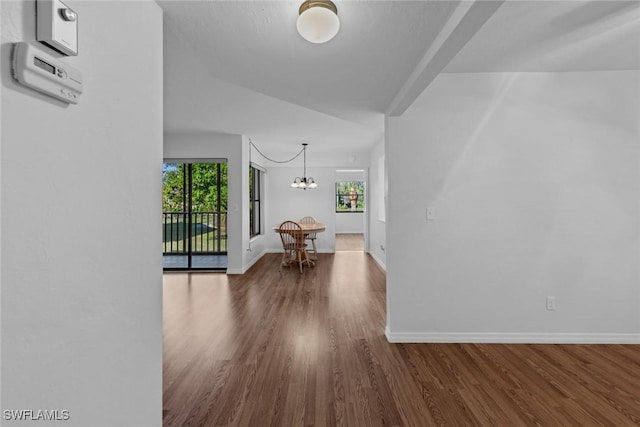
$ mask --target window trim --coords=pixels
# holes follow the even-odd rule
[[[249,237],[251,239],[263,234],[262,208],[263,186],[264,170],[251,163],[249,167]],[[256,228],[255,220],[257,220],[257,226]]]

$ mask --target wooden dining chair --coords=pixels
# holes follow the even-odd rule
[[[313,255],[312,259],[317,260],[317,256],[316,241],[317,237],[316,233],[309,233],[305,236],[305,240],[309,240],[312,244],[313,249],[311,251],[307,251],[313,253]],[[305,216],[299,220],[299,223],[308,224],[313,224],[317,222],[316,218],[312,216]]]
[[[303,264],[306,263],[310,266],[314,266],[313,265],[306,250],[305,238],[302,229],[298,223],[291,221],[284,221],[278,228],[283,247],[283,254],[281,266],[288,266],[292,262],[296,262],[299,264],[300,272],[303,273]]]

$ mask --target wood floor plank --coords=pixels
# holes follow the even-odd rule
[[[164,276],[163,321],[164,342],[163,421],[164,426],[381,426],[640,426],[640,345],[531,345],[447,344],[389,344],[384,336],[386,310],[385,275],[372,258],[361,251],[320,254],[315,268],[306,268],[301,275],[297,269],[279,269],[280,255],[268,253],[241,277],[221,274],[168,274]]]
[[[336,251],[364,251],[364,235],[361,233],[339,233],[335,235],[335,243]]]

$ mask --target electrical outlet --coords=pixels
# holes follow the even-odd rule
[[[556,297],[552,296],[547,296],[546,303],[546,309],[549,311],[554,311],[558,308],[557,303]]]

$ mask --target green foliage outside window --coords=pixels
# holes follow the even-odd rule
[[[336,182],[335,201],[336,199],[336,212],[364,212],[365,207],[364,190],[364,181],[343,181],[341,182]]]
[[[218,202],[220,203],[220,212],[226,212],[228,191],[227,180],[227,163],[193,163],[192,168],[192,212],[218,212]],[[164,163],[163,168],[163,212],[184,212],[186,209],[184,197],[184,186],[186,164]],[[218,201],[218,186],[220,187],[220,200]]]
[[[173,255],[186,253],[190,245],[192,253],[224,254],[227,250],[227,219],[228,169],[226,163],[163,163],[163,224],[162,228],[163,238],[163,253]],[[191,188],[191,210],[189,210],[189,188]]]

